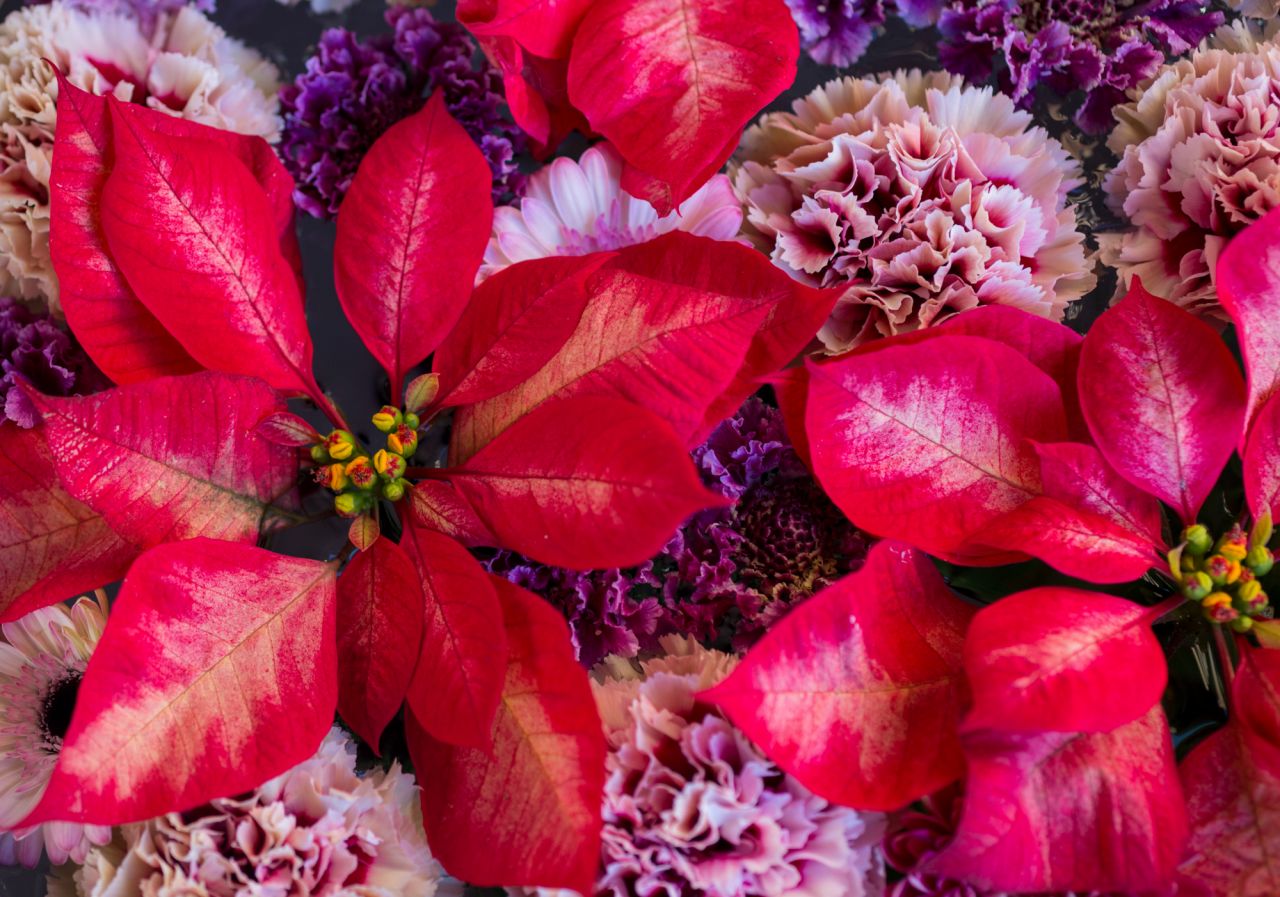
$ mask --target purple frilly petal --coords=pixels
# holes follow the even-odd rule
[[[47,315],[34,313],[13,299],[0,298],[0,402],[4,417],[27,429],[38,424],[37,410],[16,385],[19,379],[25,380],[41,393],[57,396],[90,393],[107,387],[109,383],[67,333],[56,326]]]
[[[809,55],[817,62],[841,67],[850,65],[858,60],[868,48],[877,28],[885,22],[885,11],[883,0],[786,0],[800,33],[802,43]]]

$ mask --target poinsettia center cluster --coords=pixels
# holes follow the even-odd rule
[[[1184,529],[1182,545],[1170,553],[1170,569],[1186,598],[1200,603],[1207,619],[1220,624],[1227,624],[1240,633],[1252,628],[1254,619],[1269,619],[1275,615],[1261,581],[1274,568],[1275,558],[1267,544],[1273,535],[1270,514],[1264,514],[1247,534],[1239,523],[1215,541],[1206,526],[1197,524]]]
[[[335,429],[311,448],[311,457],[318,465],[314,474],[317,481],[335,493],[334,507],[337,513],[345,517],[355,517],[371,509],[380,498],[395,502],[405,496],[404,475],[419,444],[419,429],[422,425],[418,414],[388,405],[381,408],[372,418],[373,425],[387,437],[385,447],[372,452],[362,445],[349,430]]]

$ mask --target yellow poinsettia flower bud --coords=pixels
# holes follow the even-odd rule
[[[1182,535],[1182,539],[1186,546],[1187,552],[1197,556],[1201,556],[1208,552],[1212,546],[1212,538],[1207,528],[1200,524],[1195,524],[1184,529]]]
[[[1194,571],[1187,575],[1182,586],[1182,593],[1188,599],[1197,601],[1203,599],[1213,591],[1214,585],[1209,576],[1204,571]]]
[[[344,464],[333,464],[328,467],[328,473],[327,484],[330,489],[336,492],[343,491],[349,484],[349,480],[345,472]]]
[[[383,497],[390,501],[398,501],[404,497],[405,489],[403,481],[399,480],[394,480],[383,485],[382,490]]]
[[[356,517],[360,511],[360,502],[356,495],[349,493],[345,493],[340,495],[336,496],[334,504],[336,512],[343,517]]]
[[[373,457],[373,463],[377,472],[381,474],[386,473],[388,459],[390,455],[385,449],[376,451]]]
[[[373,415],[372,420],[375,427],[382,432],[390,432],[400,425],[403,421],[403,417],[399,409],[392,406],[383,406],[377,413]]]
[[[1206,617],[1215,622],[1227,622],[1240,616],[1233,606],[1232,597],[1224,592],[1219,591],[1212,593],[1202,600],[1201,605]]]
[[[367,457],[362,456],[353,460],[346,465],[345,472],[352,484],[361,489],[367,489],[373,486],[377,478],[376,472]]]
[[[354,436],[350,432],[343,430],[335,430],[327,437],[325,445],[330,456],[335,460],[344,461],[348,459],[354,454],[356,445]]]
[[[1204,569],[1215,585],[1220,586],[1232,584],[1239,580],[1241,575],[1241,566],[1239,562],[1228,558],[1221,554],[1215,554],[1205,561]]]

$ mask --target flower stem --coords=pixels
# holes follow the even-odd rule
[[[1153,606],[1148,610],[1147,617],[1152,624],[1168,614],[1176,610],[1184,604],[1187,600],[1182,594],[1175,594],[1158,604]]]

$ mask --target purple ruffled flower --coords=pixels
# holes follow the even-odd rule
[[[862,565],[868,546],[867,538],[850,524],[810,476],[784,433],[780,412],[753,397],[692,453],[707,487],[737,502],[733,507],[699,512],[681,527],[658,555],[638,567],[579,572],[542,565],[510,552],[499,552],[486,561],[490,570],[549,599],[569,620],[579,661],[590,667],[610,653],[626,657],[657,649],[660,637],[676,633],[741,649],[748,647],[795,604]]]
[[[885,21],[885,8],[882,0],[786,0],[799,31],[804,48],[813,59],[820,63],[842,67],[850,65],[859,59],[867,49],[876,31]]]
[[[501,203],[519,190],[521,179],[514,157],[525,148],[522,133],[503,116],[499,74],[484,61],[476,62],[476,47],[459,24],[436,22],[427,9],[395,7],[385,13],[394,33],[361,39],[347,29],[327,29],[303,73],[280,93],[285,125],[280,154],[298,183],[296,196],[299,206],[315,217],[334,217],[365,154],[376,140],[395,123],[420,109],[435,90],[443,91],[448,110],[477,143],[493,171],[495,200]]]
[[[35,314],[13,299],[0,298],[0,424],[6,418],[25,428],[34,427],[38,422],[38,412],[16,383],[19,377],[24,378],[43,394],[58,396],[89,393],[105,388],[109,383],[67,333],[54,325],[47,314]]]
[[[1112,126],[1112,107],[1123,101],[1128,90],[1152,75],[1168,54],[1186,53],[1222,22],[1222,15],[1200,0],[1148,0],[1138,3],[1104,0],[951,0],[943,4],[936,20],[942,35],[938,58],[947,69],[979,81],[990,76],[1001,53],[1006,63],[1000,74],[1002,88],[1024,107],[1029,107],[1040,84],[1062,95],[1081,89],[1086,97],[1074,118],[1085,131],[1098,134]],[[933,17],[933,5],[925,0],[910,0],[903,16],[913,21],[927,21]]]

